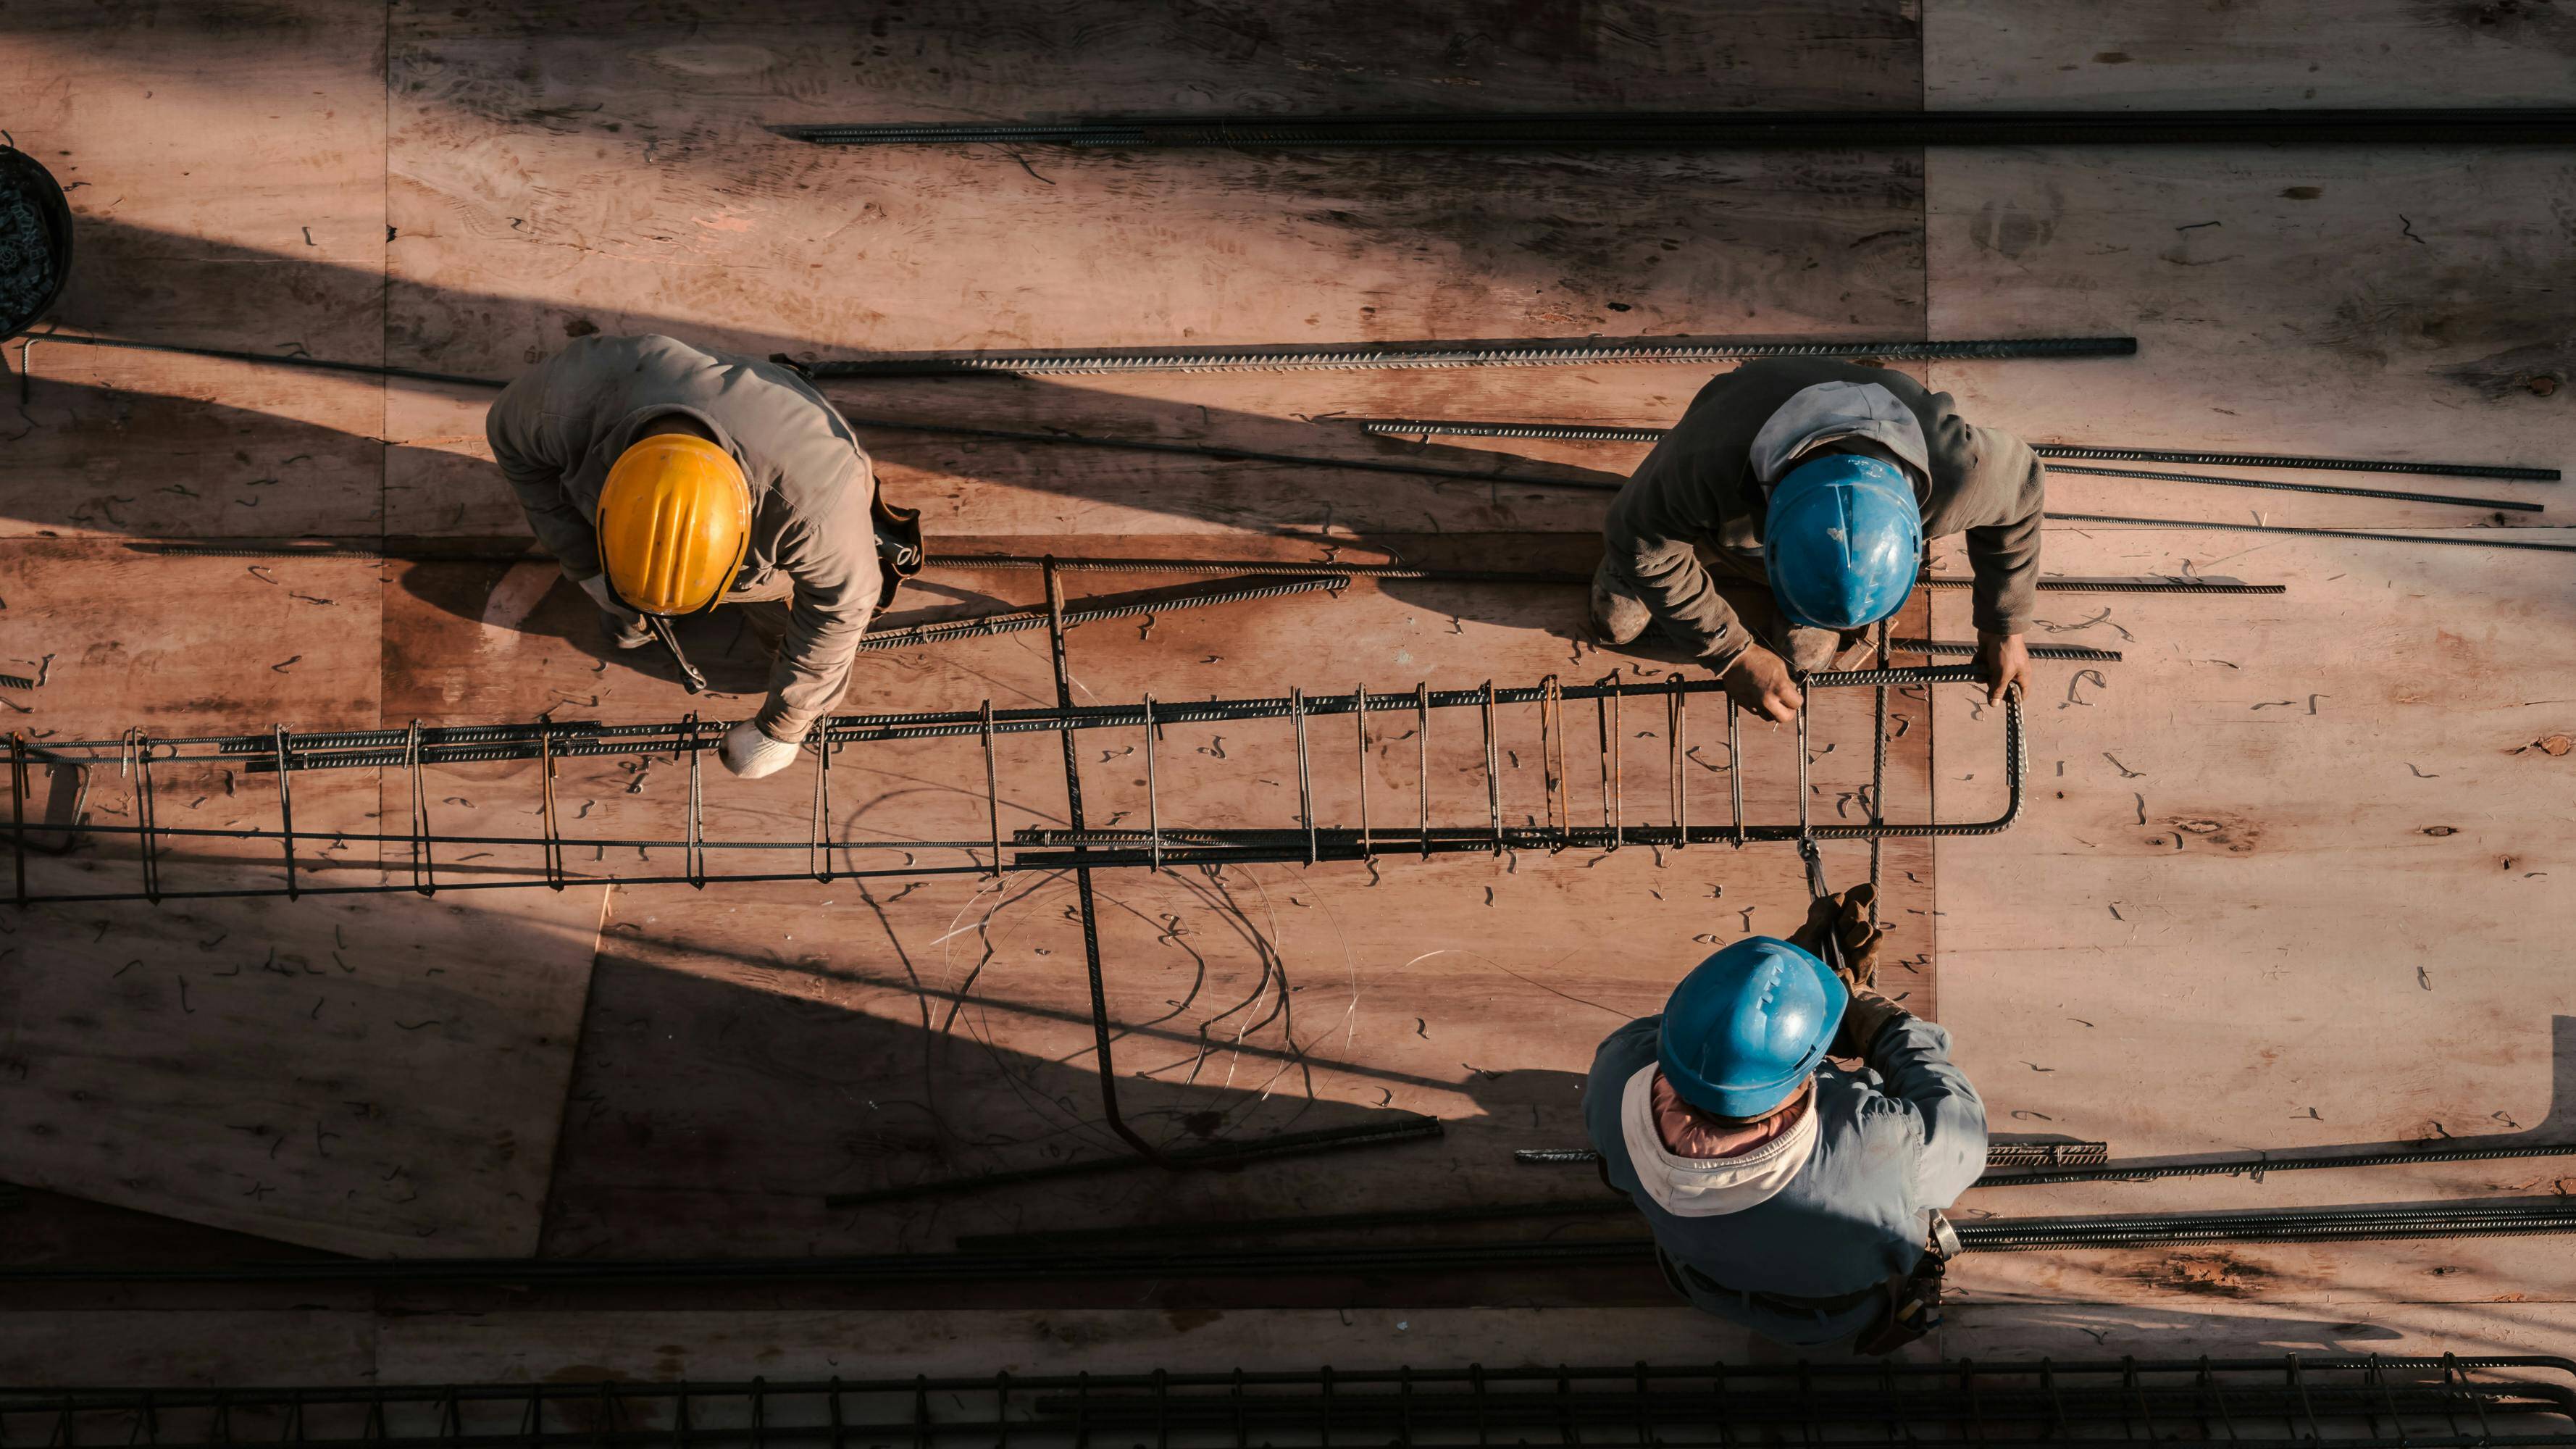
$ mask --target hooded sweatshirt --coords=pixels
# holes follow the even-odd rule
[[[1759,554],[1772,478],[1758,477],[1753,460],[1767,424],[1797,395],[1818,383],[1877,384],[1914,415],[1925,465],[1913,470],[1926,540],[1964,531],[1973,574],[1975,626],[1983,633],[2024,634],[2032,622],[2043,518],[2045,469],[2028,446],[2010,434],[1969,424],[1958,416],[1952,399],[1901,373],[1823,359],[1778,359],[1747,363],[1707,384],[1613,500],[1605,526],[1605,560],[1613,575],[1646,604],[1665,633],[1715,670],[1725,669],[1752,641],[1732,606],[1718,593],[1697,554],[1699,546]]]
[[[661,335],[584,337],[511,383],[487,414],[487,438],[538,539],[576,583],[602,572],[594,521],[601,489],[618,456],[659,421],[678,414],[704,425],[742,467],[751,491],[752,523],[747,554],[727,598],[792,599],[788,623],[756,722],[772,738],[798,742],[844,691],[859,641],[873,615],[881,586],[872,510],[875,488],[871,462],[847,423],[805,379],[777,364],[701,349]]]
[[[1775,1302],[1776,1298],[1838,1299],[1912,1270],[1926,1248],[1930,1211],[1946,1206],[1983,1172],[1986,1144],[1983,1103],[1948,1055],[1949,1039],[1941,1026],[1903,1015],[1882,1029],[1858,1072],[1820,1065],[1805,1110],[1783,1130],[1720,1158],[1691,1158],[1666,1147],[1656,1125],[1653,1098],[1662,1017],[1640,1018],[1612,1034],[1600,1047],[1583,1095],[1587,1132],[1612,1185],[1632,1196],[1694,1305],[1788,1344],[1819,1344],[1850,1337],[1868,1325],[1881,1306],[1876,1296],[1832,1310]]]

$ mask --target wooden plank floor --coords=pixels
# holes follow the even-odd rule
[[[1431,3],[1270,13],[990,0],[918,15],[725,2],[598,26],[574,4],[122,12],[44,0],[0,17],[12,132],[72,186],[84,257],[57,316],[70,329],[505,378],[578,335],[651,329],[758,353],[1695,332],[1879,338],[2135,333],[2136,359],[1912,368],[1978,418],[2046,439],[2567,464],[2576,175],[2558,152],[1155,153],[807,148],[767,123],[1158,111],[2563,103],[2576,92],[2561,24],[2515,7],[2154,5],[2105,16],[2007,0],[1515,8],[1505,22]],[[1066,881],[656,887],[379,902],[100,906],[27,915],[0,954],[0,1162],[19,1258],[236,1256],[235,1233],[353,1253],[731,1254],[938,1249],[974,1232],[1468,1203],[1584,1190],[1508,1155],[1579,1136],[1575,1091],[1594,1042],[1716,942],[1797,919],[1795,858],[1759,849],[1103,876],[1102,930],[1127,1115],[1174,1143],[1432,1112],[1442,1141],[1167,1179],[1145,1173],[834,1213],[822,1196],[1107,1152]],[[2103,1137],[2128,1156],[2569,1130],[2576,1031],[2548,953],[2568,933],[2564,570],[2553,557],[2218,531],[2191,522],[2564,534],[2549,486],[2370,481],[2551,503],[2542,517],[2060,476],[2059,509],[2178,520],[2164,528],[2051,528],[2052,572],[2218,571],[2291,586],[2276,599],[2045,598],[2047,638],[2127,650],[2099,674],[2041,665],[2032,812],[2007,836],[1889,851],[1895,988],[1951,1025],[2005,1135]],[[609,655],[552,567],[494,550],[524,532],[482,444],[483,391],[39,343],[0,483],[0,668],[55,656],[45,690],[7,697],[30,735],[739,713],[757,665],[721,618],[691,629],[720,693],[693,703],[655,659]],[[28,1305],[0,1329],[0,1381],[387,1381],[1461,1360],[1778,1356],[1669,1302],[1651,1274],[1231,1286],[1200,1299],[1004,1286],[906,1312],[459,1303],[354,1293],[236,1301],[181,1292]],[[888,488],[950,549],[1590,565],[1603,497],[1640,448],[1369,439],[1339,418],[1401,415],[1670,422],[1707,371],[1607,366],[1484,373],[1226,375],[833,383],[853,417],[1156,439],[1506,472],[1499,483],[961,440],[861,425]],[[1921,1353],[2546,1351],[2567,1327],[2564,1239],[2003,1258],[1963,1263],[1949,1329]],[[1074,631],[1077,690],[1097,701],[1661,675],[1668,663],[1576,643],[1576,590],[1368,585]],[[1968,1214],[2404,1200],[2564,1191],[2556,1163],[1975,1194]],[[836,759],[836,818],[865,839],[979,837],[976,752],[906,745]],[[1293,820],[1283,727],[1172,730],[1161,756],[1164,810],[1237,823]],[[936,708],[1053,697],[1042,635],[863,656],[853,705]],[[1987,814],[1998,786],[1993,712],[1898,699],[1892,813]],[[684,782],[669,762],[599,761],[560,782],[581,829],[677,832]],[[525,828],[529,772],[471,765],[435,777],[440,826]],[[1865,698],[1820,700],[1815,809],[1843,809],[1866,772]],[[804,774],[713,789],[709,832],[804,831]],[[363,834],[407,828],[401,794],[355,779],[298,785],[298,816]],[[896,622],[1030,603],[1033,575],[933,570]],[[312,537],[441,558],[170,557],[133,541]],[[1061,815],[1061,761],[1038,745],[1001,756],[1004,829]],[[227,827],[270,807],[263,783],[212,776],[163,800],[164,822]],[[1084,749],[1092,818],[1142,810],[1129,740]],[[1789,741],[1757,731],[1742,762],[1757,815],[1794,809]],[[1393,722],[1371,745],[1372,808],[1411,807],[1410,741]],[[1471,736],[1440,725],[1438,799],[1482,811]],[[1502,720],[1511,809],[1540,809],[1533,727]],[[268,878],[274,865],[213,845],[170,867],[206,883]],[[1662,716],[1640,711],[1622,759],[1654,780]],[[131,865],[101,848],[41,868],[95,885]],[[1936,593],[1916,630],[1965,637],[1965,599]],[[1348,762],[1321,775],[1327,817],[1351,810]],[[1169,577],[1080,575],[1077,592],[1154,587]],[[100,784],[95,818],[133,810],[130,782]],[[1714,765],[1693,811],[1725,809]]]

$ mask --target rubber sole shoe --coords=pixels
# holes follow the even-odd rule
[[[1615,647],[1632,644],[1643,635],[1652,622],[1652,614],[1643,601],[1613,583],[1606,561],[1596,569],[1591,586],[1588,631],[1594,642]]]

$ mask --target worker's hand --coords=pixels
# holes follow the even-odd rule
[[[1869,1050],[1889,1024],[1911,1015],[1895,1002],[1865,986],[1853,991],[1828,1053],[1841,1058],[1866,1058]]]
[[[1840,894],[1813,900],[1807,920],[1790,940],[1818,957],[1828,959],[1824,947],[1829,934],[1841,945],[1842,963],[1837,969],[1846,986],[1855,990],[1874,986],[1878,952],[1885,931],[1871,923],[1869,914],[1875,887],[1865,883]]]
[[[2000,705],[2009,687],[2019,684],[2027,695],[2029,686],[2030,658],[2023,636],[2018,634],[2000,635],[1980,632],[1977,659],[1989,687],[1989,705]]]
[[[1791,723],[1803,703],[1803,696],[1793,679],[1788,664],[1767,648],[1757,643],[1749,645],[1718,677],[1726,692],[1736,704],[1776,723]]]
[[[638,648],[650,642],[652,636],[642,614],[625,606],[617,597],[605,572],[580,580],[579,587],[594,600],[600,609],[613,643],[620,649]]]
[[[721,750],[722,763],[734,774],[749,779],[758,779],[777,773],[795,760],[799,752],[799,745],[772,739],[749,719],[732,726],[725,735]]]

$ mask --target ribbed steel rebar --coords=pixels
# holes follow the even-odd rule
[[[2037,591],[2123,593],[2250,595],[2285,595],[2286,585],[2249,583],[2229,577],[2166,576],[2106,577],[2042,577],[2035,584]],[[1972,588],[1975,582],[1972,578],[1937,576],[1921,580],[1926,588]]]
[[[2040,458],[2403,474],[2541,482],[2561,481],[2560,469],[2524,466],[2343,458],[2323,456],[2142,448],[2035,442],[2032,449]],[[1657,442],[1669,431],[1662,427],[1451,420],[1344,418],[1367,433],[1392,436],[1471,436],[1562,441]]]
[[[818,379],[978,374],[1071,375],[1115,373],[1488,368],[1637,364],[1691,364],[1776,358],[1869,358],[1894,361],[1951,361],[2115,357],[2135,354],[2134,337],[1956,340],[1767,341],[1680,337],[1522,339],[1495,343],[1290,344],[1233,348],[1160,348],[1010,351],[817,360],[805,366]]]
[[[781,124],[769,128],[785,138],[830,145],[939,145],[997,143],[1100,149],[1189,148],[1767,149],[2116,145],[2562,145],[2576,139],[2576,110],[2557,107],[2502,108],[2120,111],[1554,112],[1293,116],[1170,116],[1062,121]]]
[[[428,763],[534,758],[540,739],[551,739],[559,756],[717,749],[709,725],[678,721],[615,725],[573,722],[419,728],[420,759]],[[836,742],[958,737],[980,733],[987,718],[980,709],[831,716],[811,738]],[[293,769],[376,767],[406,763],[400,748],[413,737],[409,729],[296,733],[285,736]],[[989,717],[997,735],[1061,729],[1138,728],[1145,722],[1142,704],[994,710]],[[275,767],[276,737],[264,734],[152,739],[158,761],[240,756],[252,771]],[[1156,702],[1154,719],[1164,725],[1288,717],[1296,705],[1282,697]],[[1905,686],[1976,682],[1983,677],[1974,666],[1935,666],[1922,668],[1823,672],[1808,677],[1812,687]],[[111,763],[127,745],[122,738],[44,742],[48,753],[60,759],[77,751]],[[1646,694],[1647,685],[1564,685],[1553,696],[1570,701]],[[1432,708],[1476,707],[1488,702],[1486,689],[1430,690],[1427,701]],[[1319,694],[1307,697],[1302,710],[1311,717],[1354,713],[1352,696]],[[1489,698],[1496,705],[1532,704],[1550,696],[1550,686],[1497,687]],[[1366,694],[1368,712],[1401,712],[1417,708],[1415,691]],[[1654,693],[1722,694],[1724,686],[1713,678],[1651,686]],[[504,745],[517,753],[484,753],[484,747]]]
[[[70,1449],[80,1445],[234,1446],[259,1440],[287,1449],[751,1449],[857,1445],[1088,1446],[1101,1440],[1176,1449],[1347,1443],[1409,1446],[1640,1444],[1699,1449],[1748,1444],[2224,1442],[2250,1449],[2457,1449],[2576,1443],[2576,1363],[2558,1357],[2396,1357],[2286,1354],[2275,1358],[1822,1360],[1490,1367],[1477,1363],[1355,1368],[1265,1365],[1221,1371],[900,1375],[901,1361],[870,1365],[875,1378],[386,1384],[0,1388],[0,1442]]]
[[[581,1285],[676,1281],[949,1282],[1050,1278],[1166,1281],[1186,1277],[1281,1276],[1383,1272],[1498,1271],[1549,1266],[1646,1265],[1655,1261],[1651,1237],[1625,1235],[1603,1238],[1560,1237],[1519,1241],[1193,1250],[1146,1248],[1116,1252],[916,1253],[837,1258],[674,1260],[528,1259],[318,1259],[209,1265],[23,1264],[0,1266],[0,1285],[53,1282],[502,1283]],[[2272,1243],[2441,1239],[2576,1232],[2576,1199],[2468,1200],[2422,1206],[2287,1209],[2217,1214],[2151,1214],[1982,1220],[1956,1224],[1968,1251],[2092,1250],[2212,1242]]]
[[[2517,500],[2474,497],[2284,481],[2116,469],[2053,463],[2047,470],[2051,473],[2191,484],[2444,505],[2508,512],[2544,513],[2545,505]]]
[[[810,736],[814,774],[809,831],[797,838],[730,840],[708,838],[697,760],[722,739],[723,725],[701,719],[626,725],[550,721],[445,727],[152,739],[137,730],[114,740],[11,742],[16,810],[30,794],[29,770],[117,766],[135,781],[133,823],[82,822],[78,833],[135,841],[140,890],[55,892],[31,888],[25,869],[33,843],[13,826],[14,904],[354,894],[608,882],[642,884],[861,878],[1102,868],[1372,860],[1393,849],[1432,854],[1789,839],[1982,835],[2010,827],[2023,805],[2028,771],[2022,700],[2016,691],[2004,707],[2006,805],[1994,820],[1796,827],[1746,824],[1739,798],[1730,827],[1619,825],[1618,801],[1604,795],[1605,828],[1573,827],[1560,759],[1549,771],[1550,827],[1507,827],[1502,818],[1494,708],[1537,704],[1543,733],[1562,738],[1565,701],[1600,701],[1605,721],[1627,695],[1662,698],[1675,717],[1669,771],[1677,783],[1684,771],[1678,724],[1689,696],[1724,691],[1717,679],[1628,682],[1614,676],[1593,685],[1562,686],[1553,676],[1529,686],[1310,696],[1041,708],[954,710],[830,718]],[[1016,853],[1004,854],[990,749],[997,736],[1055,732],[1069,745],[1073,731],[1279,718],[1299,725],[1296,771],[1303,824],[1297,831],[1226,831],[1162,825],[1154,813],[1148,755],[1148,831],[1022,832]],[[1330,715],[1411,712],[1424,730],[1434,709],[1476,709],[1484,725],[1485,807],[1482,825],[1432,827],[1427,746],[1423,754],[1419,826],[1352,831],[1315,822],[1307,723]],[[853,742],[978,737],[985,742],[989,857],[968,865],[917,865],[919,851],[988,849],[985,840],[836,839],[830,823],[830,747]],[[555,766],[568,757],[666,755],[690,768],[683,839],[587,838],[564,834],[554,801]],[[319,884],[322,867],[375,873],[382,864],[300,855],[286,780],[301,770],[396,767],[406,772],[410,806],[407,832],[307,830],[299,838],[319,850],[369,842],[410,847],[411,883]],[[456,763],[536,759],[543,835],[440,832],[428,820],[428,768]],[[217,761],[279,782],[277,828],[160,826],[154,813],[153,769]],[[285,886],[166,889],[160,877],[161,851],[170,840],[276,842],[288,865]],[[639,876],[568,872],[566,848],[680,849],[685,869]],[[1965,683],[1981,677],[1972,665],[1831,672],[1806,678],[1812,688]],[[543,873],[501,864],[435,874],[432,848],[451,844],[543,849]],[[709,851],[805,851],[805,872],[709,870]],[[858,851],[902,852],[902,867],[851,870],[838,862]],[[1060,582],[1049,574],[1051,608],[1060,607]],[[1615,778],[1604,733],[1605,790]]]
[[[1349,574],[1320,573],[1299,577],[1240,581],[1229,587],[1191,591],[1173,591],[1107,605],[1067,610],[1062,619],[1067,626],[1144,614],[1154,614],[1319,591],[1337,593],[1351,582]],[[1050,620],[1045,609],[1013,611],[866,635],[856,647],[866,651],[897,649],[945,642],[959,638],[982,637],[1046,628]]]
[[[2262,1177],[2277,1172],[2527,1159],[2576,1155],[2576,1140],[2566,1142],[2439,1146],[2361,1153],[2309,1153],[2142,1165],[2105,1161],[2085,1166],[2035,1167],[2025,1172],[1990,1173],[1978,1181],[1979,1188],[2090,1182],[2145,1182],[2176,1178],[2220,1176]]]
[[[2120,651],[2073,645],[2032,644],[2025,647],[2030,658],[2041,660],[2096,662],[2121,662],[2124,656]],[[1912,638],[1901,638],[1890,641],[1896,650],[1934,657],[1975,657],[1980,646],[1973,641],[1955,641]]]
[[[2184,530],[2204,529],[2437,546],[2456,546],[2495,550],[2576,553],[2576,543],[2533,542],[2490,536],[2505,531],[2492,528],[2459,529],[2425,534],[2410,534],[2338,528],[2241,523],[2202,519],[2177,519],[2051,512],[2046,517],[2057,522],[2122,525]],[[2544,530],[2530,529],[2511,532],[2530,533]]]

